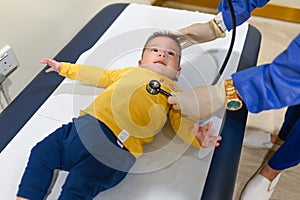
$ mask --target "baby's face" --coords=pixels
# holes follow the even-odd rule
[[[141,67],[144,67],[157,72],[166,76],[172,79],[176,78],[179,74],[180,70],[179,64],[180,60],[180,48],[176,42],[172,39],[164,36],[158,36],[160,37],[156,37],[149,41],[145,48],[142,59],[138,62]]]

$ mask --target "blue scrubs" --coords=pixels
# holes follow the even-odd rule
[[[255,8],[264,6],[266,4],[270,1],[268,0],[231,0],[235,15],[236,19],[236,24],[237,26],[241,24],[247,20],[251,15],[251,13]],[[221,0],[217,10],[222,12],[223,19],[225,24],[227,28],[227,30],[231,30],[232,28],[232,24],[230,11],[226,0]]]
[[[269,165],[274,169],[281,170],[297,165],[300,161],[300,87],[300,34],[290,43],[287,49],[283,51],[280,55],[275,58],[273,62],[259,66],[252,67],[234,74],[232,76],[233,81],[247,108],[250,112],[255,113],[270,109],[275,109],[290,106],[287,111],[285,118],[285,121],[279,133],[279,137],[286,141],[272,157],[269,161]],[[266,4],[269,0],[232,0],[232,2],[236,17],[237,25],[241,24],[251,16],[251,12],[257,7],[261,7]],[[228,30],[232,30],[230,11],[228,6],[226,0],[222,0],[219,5],[218,9],[222,12],[224,22]]]
[[[282,170],[298,165],[300,162],[300,126],[300,105],[295,105],[297,106],[292,106],[287,109],[285,116],[285,120],[278,135],[280,139],[284,140],[285,141],[283,145],[277,150],[269,161],[268,163],[270,167],[276,170]]]
[[[32,149],[29,160],[20,184],[17,196],[34,200],[39,200],[44,199],[52,180],[54,170],[58,168],[69,172],[66,180],[63,186],[59,199],[62,200],[91,200],[100,192],[108,189],[114,186],[124,179],[130,169],[135,161],[135,157],[125,150],[120,147],[115,136],[105,124],[88,115],[84,115],[59,128],[40,142]]]
[[[297,106],[292,106],[288,107],[288,108],[285,114],[285,119],[278,134],[278,137],[282,140],[286,141],[287,138],[296,123],[300,118],[300,105],[295,105]]]
[[[257,113],[264,110],[275,109],[300,104],[300,33],[290,44],[287,49],[278,56],[270,63],[240,71],[232,75],[232,77],[234,84],[246,105],[248,110],[253,113]]]
[[[249,68],[245,70],[233,74],[232,77],[234,84],[242,98],[248,110],[253,113],[257,113],[264,110],[275,109],[300,104],[300,58],[299,54],[300,50],[300,33],[291,43],[286,50],[282,52],[279,56],[275,58],[273,62],[259,66]],[[232,0],[232,2],[235,14],[237,25],[239,25],[246,21],[251,15],[251,13],[255,8],[264,6],[270,0]],[[231,18],[230,11],[226,0],[221,0],[218,8],[222,13],[224,22],[228,30],[232,30]]]
[[[282,170],[298,165],[300,162],[300,130],[300,120],[299,117],[295,124],[288,137],[284,143],[275,153],[269,161],[269,163],[270,167],[276,170]]]

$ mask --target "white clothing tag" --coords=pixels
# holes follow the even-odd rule
[[[123,129],[119,134],[117,137],[123,144],[127,139],[128,139],[130,135],[129,134],[126,130]]]

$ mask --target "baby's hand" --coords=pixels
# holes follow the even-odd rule
[[[203,148],[212,147],[217,147],[220,145],[219,141],[221,141],[222,137],[220,136],[213,136],[214,131],[210,129],[212,125],[212,123],[211,121],[200,127],[196,122],[194,128],[194,133],[196,138]]]
[[[44,58],[43,57],[40,61],[40,63],[49,65],[52,68],[49,68],[44,72],[48,73],[54,71],[58,73],[60,72],[61,68],[61,63],[56,61],[52,59]]]

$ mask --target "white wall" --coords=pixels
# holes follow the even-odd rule
[[[279,0],[271,0],[270,2],[273,4],[281,5],[286,6],[300,8],[300,1],[298,0],[283,0],[285,1]]]
[[[102,0],[28,0],[24,1],[16,0],[0,0],[1,9],[0,16],[0,50],[7,44],[13,48],[19,62],[17,69],[10,74],[4,82],[3,85],[10,99],[15,98],[19,93],[35,76],[40,71],[42,66],[39,62],[40,58],[45,57],[54,57],[90,19],[95,15],[103,8],[109,4],[116,3],[122,1]],[[151,4],[151,0],[129,0],[124,2],[146,4]],[[0,104],[7,106],[1,93],[0,92]],[[1,113],[1,105],[0,110]]]

